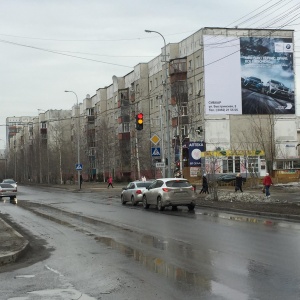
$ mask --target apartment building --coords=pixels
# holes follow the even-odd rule
[[[116,178],[137,179],[144,175],[148,178],[181,174],[185,177],[192,179],[203,173],[250,173],[260,177],[268,171],[278,174],[289,173],[297,173],[300,168],[298,150],[297,125],[295,111],[295,83],[293,45],[293,30],[246,29],[232,28],[209,28],[201,29],[180,42],[165,45],[161,50],[161,54],[146,63],[141,63],[135,66],[133,71],[121,77],[113,76],[111,84],[97,89],[95,95],[86,97],[81,104],[78,112],[77,107],[73,107],[70,118],[71,130],[70,136],[73,162],[69,168],[71,175],[76,155],[76,145],[79,137],[80,141],[80,159],[84,166],[83,174],[86,178],[103,180],[110,175]],[[135,118],[138,113],[144,113],[144,130],[136,130]],[[165,162],[166,168],[157,167],[157,162]],[[48,146],[56,143],[54,139],[48,140]],[[152,136],[157,136],[159,141],[154,144]],[[39,118],[40,126],[48,120]]]

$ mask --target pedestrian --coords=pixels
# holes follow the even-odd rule
[[[242,193],[243,192],[242,188],[243,180],[242,175],[241,177],[240,173],[237,173],[235,183],[235,191],[236,193],[239,189]]]
[[[80,174],[80,190],[82,185],[83,179],[82,174]]]
[[[270,198],[270,186],[274,184],[273,183],[271,178],[269,174],[270,173],[266,173],[266,175],[263,180],[263,184],[265,189],[266,197],[269,198]]]
[[[109,176],[108,181],[107,179],[108,184],[107,188],[109,188],[111,186],[113,189],[113,180],[111,176]]]
[[[143,183],[144,182],[146,181],[146,177],[144,176],[143,175],[141,179]]]
[[[202,181],[202,188],[199,194],[206,193],[204,194],[208,193],[209,194],[208,186],[208,182],[207,179],[206,174],[203,174]]]

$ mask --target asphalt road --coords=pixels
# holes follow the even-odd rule
[[[33,246],[32,252],[19,263],[19,268],[15,265],[1,269],[0,280],[0,299],[46,299],[49,294],[54,299],[100,299],[257,299],[299,299],[300,289],[298,282],[300,271],[299,253],[300,239],[299,225],[285,222],[267,223],[255,218],[244,219],[240,217],[224,213],[215,214],[197,208],[194,214],[184,209],[174,212],[170,210],[158,213],[155,208],[144,210],[141,206],[121,205],[119,197],[104,189],[94,193],[77,193],[61,190],[20,187],[19,204],[15,206],[8,203],[1,203],[1,212],[6,213],[8,218],[20,226],[20,230],[30,238]],[[13,280],[15,289],[10,289]]]

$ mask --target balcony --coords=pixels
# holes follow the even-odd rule
[[[40,131],[41,134],[43,135],[47,135],[47,128],[41,128]]]
[[[123,133],[119,133],[118,135],[118,139],[121,140],[130,140],[130,132],[125,132]]]

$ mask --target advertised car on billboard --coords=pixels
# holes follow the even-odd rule
[[[244,88],[256,90],[256,91],[261,93],[263,90],[263,83],[260,78],[255,77],[251,76],[249,77],[247,77],[243,80],[242,85]]]
[[[269,80],[264,88],[265,90],[265,94],[266,94],[273,97],[282,99],[287,100],[293,100],[293,94],[290,89],[280,82],[272,79],[270,80]]]

